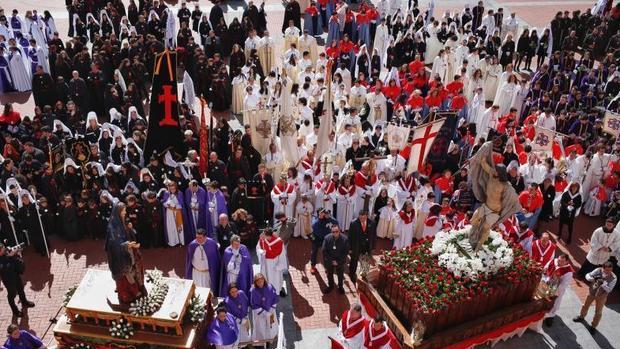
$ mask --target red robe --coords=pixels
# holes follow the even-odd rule
[[[265,259],[274,259],[278,257],[283,251],[284,243],[280,237],[272,235],[271,237],[265,236],[261,237],[259,242],[261,249],[265,251]]]
[[[557,246],[548,240],[546,247],[542,245],[542,240],[539,239],[533,242],[532,249],[532,259],[540,263],[543,267],[547,265],[554,257],[555,251]]]
[[[373,330],[374,320],[368,322],[365,328],[364,341],[364,349],[379,349],[384,346],[389,344],[390,347],[395,349],[401,347],[398,343],[391,330],[384,323],[383,330],[379,331]]]
[[[347,310],[343,312],[341,319],[341,329],[342,333],[345,338],[349,339],[357,335],[364,330],[368,322],[363,316],[358,319],[354,321],[349,322],[349,311]]]

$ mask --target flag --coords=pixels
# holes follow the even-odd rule
[[[455,132],[457,127],[458,119],[456,112],[451,111],[449,112],[438,112],[434,120],[437,121],[442,118],[445,121],[439,130],[435,139],[431,146],[430,151],[426,159],[426,162],[437,168],[441,168],[445,167],[446,159],[446,154],[448,153],[449,147],[454,138]]]
[[[327,74],[326,85],[326,93],[323,107],[324,109],[322,114],[320,117],[320,123],[319,132],[317,138],[317,145],[315,154],[315,158],[321,158],[322,155],[327,152],[330,147],[329,135],[333,132],[333,114],[331,86],[331,74]],[[327,63],[326,67],[326,71],[331,71],[334,62],[330,59]]]
[[[243,117],[248,123],[252,132],[251,139],[253,147],[263,156],[268,152],[272,137],[272,128],[271,115],[273,114],[272,109],[253,109],[249,110],[244,110]]]
[[[535,135],[533,140],[531,144],[532,152],[552,152],[553,142],[554,141],[556,132],[552,130],[538,126],[534,126]]]
[[[392,124],[388,124],[386,132],[386,141],[390,149],[403,150],[406,146],[410,131],[410,128],[407,126],[399,126]]]
[[[201,97],[201,113],[200,124],[199,137],[200,145],[200,154],[199,171],[202,176],[206,177],[207,172],[208,168],[207,167],[209,154],[208,143],[208,131],[206,123],[205,108],[206,101]]]
[[[423,125],[414,129],[409,157],[409,161],[407,169],[407,173],[412,173],[423,169],[423,165],[431,147],[441,128],[444,123],[445,119],[442,119],[431,123]]]
[[[183,140],[183,134],[179,122],[179,106],[180,98],[177,92],[176,59],[176,52],[167,50],[156,55],[152,82],[150,106],[150,111],[147,136],[144,152],[144,158],[149,159],[154,152],[161,155],[168,149],[178,158],[185,157],[185,146]]]
[[[620,129],[620,114],[614,113],[608,110],[607,110],[605,114],[604,120],[603,123],[603,131],[608,133],[614,136],[614,137],[618,137]]]
[[[63,170],[65,158],[63,146],[62,144],[59,144],[54,147],[50,149],[49,155],[50,159],[50,164],[54,172],[57,172]]]

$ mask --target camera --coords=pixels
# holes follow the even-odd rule
[[[11,253],[18,252],[24,251],[23,250],[25,246],[25,242],[22,242],[14,246],[10,247],[7,246],[6,249],[7,249],[7,253]]]

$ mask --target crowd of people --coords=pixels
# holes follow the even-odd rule
[[[484,3],[440,14],[411,0],[407,6],[391,1],[364,2],[288,0],[280,34],[268,32],[265,7],[249,1],[241,16],[227,23],[219,3],[206,12],[198,5],[191,11],[184,2],[176,9],[159,0],[119,1],[68,2],[69,22],[68,40],[61,39],[50,12],[0,13],[0,93],[32,91],[36,106],[31,115],[21,115],[7,103],[0,117],[2,155],[0,215],[0,236],[9,245],[27,241],[41,254],[49,253],[48,235],[55,234],[66,240],[102,239],[113,207],[118,200],[126,204],[127,216],[143,248],[189,245],[187,277],[216,289],[221,297],[239,293],[252,303],[251,283],[257,286],[261,279],[240,272],[247,248],[257,248],[261,257],[262,280],[273,294],[287,295],[282,288],[282,270],[286,268],[286,244],[289,238],[299,237],[312,240],[311,270],[314,274],[321,249],[329,280],[326,293],[334,288],[333,274],[337,274],[339,291],[348,254],[350,278],[356,280],[358,262],[374,250],[375,237],[391,239],[396,249],[443,230],[467,226],[477,203],[468,181],[467,161],[485,141],[494,141],[495,163],[502,164],[524,210],[496,227],[542,262],[552,276],[566,258],[549,255],[550,237],[537,229],[538,221],[559,218],[557,237],[570,246],[575,218],[580,212],[616,223],[620,215],[620,142],[604,125],[604,118],[620,112],[620,6],[604,0],[584,11],[558,12],[546,28],[532,28],[518,21],[516,14],[488,8]],[[178,116],[187,158],[175,162],[167,153],[143,157],[148,125],[145,108],[156,54],[175,49],[183,76],[183,103]],[[291,126],[281,118],[263,154],[252,145],[257,133],[248,123],[243,130],[233,130],[228,117],[218,118],[211,133],[207,173],[199,172],[199,113],[195,97],[205,97],[214,112],[231,111],[231,118],[248,110],[269,109],[295,121]],[[402,148],[389,147],[388,125],[422,125],[445,118],[454,120],[443,141],[445,154],[430,154],[424,166],[408,172],[412,143]],[[620,229],[602,229],[601,248],[591,250],[584,275],[620,254]],[[533,151],[538,128],[554,131],[553,152]],[[217,256],[218,276],[205,276],[212,259],[198,260],[206,240],[215,243],[206,254]],[[321,121],[327,108],[335,125],[324,135]],[[257,316],[272,328],[273,319],[266,316],[277,299]],[[327,32],[325,49],[318,48],[317,37]],[[276,55],[279,38],[285,42],[282,55]],[[259,232],[265,220],[277,227]],[[240,325],[248,312],[234,317]],[[89,147],[75,153],[75,144]],[[255,194],[265,205],[254,205]]]

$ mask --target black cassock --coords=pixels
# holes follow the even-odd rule
[[[31,203],[20,208],[19,208],[17,216],[20,229],[29,236],[30,241],[34,246],[37,253],[45,256],[46,252],[43,234],[35,205]]]
[[[286,5],[285,9],[284,20],[282,26],[282,32],[284,33],[286,29],[290,20],[293,20],[295,26],[302,32],[301,21],[301,14],[300,7],[299,3],[295,0],[293,0]]]
[[[46,73],[40,74],[34,74],[32,81],[32,90],[36,105],[42,108],[46,105],[54,106],[57,100],[56,95],[55,83],[50,75]]]
[[[209,15],[209,19],[212,28],[216,28],[220,22],[221,18],[224,18],[223,11],[219,5],[214,5]]]

